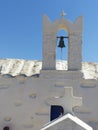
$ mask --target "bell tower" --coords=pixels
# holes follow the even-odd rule
[[[56,45],[57,47],[56,42],[56,36],[57,32],[61,29],[65,29],[63,30],[67,31],[68,35],[68,71],[77,71],[81,70],[82,54],[82,37],[83,21],[83,17],[81,16],[76,19],[74,23],[73,23],[68,20],[64,18],[64,15],[62,15],[62,18],[58,19],[54,22],[52,23],[46,15],[44,15],[43,18],[43,55],[42,70],[56,70]]]

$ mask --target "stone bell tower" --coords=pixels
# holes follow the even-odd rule
[[[49,19],[45,14],[43,17],[43,57],[42,70],[55,70],[56,68],[56,35],[59,30],[62,29],[66,30],[68,33],[68,38],[69,36],[68,41],[68,71],[74,71],[81,70],[82,52],[82,35],[83,23],[83,19],[82,17],[78,17],[74,23],[71,22],[63,17],[61,19],[57,19],[55,22],[51,23]]]

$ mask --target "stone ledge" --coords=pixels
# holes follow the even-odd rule
[[[80,87],[83,88],[95,88],[97,86],[97,82],[94,80],[89,80],[85,79],[87,80],[83,80],[81,83]]]
[[[73,79],[73,80],[82,78],[83,76],[82,72],[78,71],[72,71],[58,70],[41,70],[40,73],[40,77],[43,78],[50,79],[48,78],[55,79]]]

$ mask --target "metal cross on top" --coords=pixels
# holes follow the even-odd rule
[[[65,87],[65,95],[62,97],[55,97],[49,98],[47,99],[47,103],[50,105],[59,105],[63,107],[64,109],[64,114],[68,113],[72,113],[73,115],[72,108],[76,106],[81,106],[82,104],[82,97],[77,97],[73,96],[73,88],[71,87]]]
[[[64,17],[66,14],[63,10],[61,13],[62,18],[64,18]]]

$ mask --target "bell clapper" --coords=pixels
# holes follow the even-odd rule
[[[62,59],[62,47],[61,49],[61,61]]]

